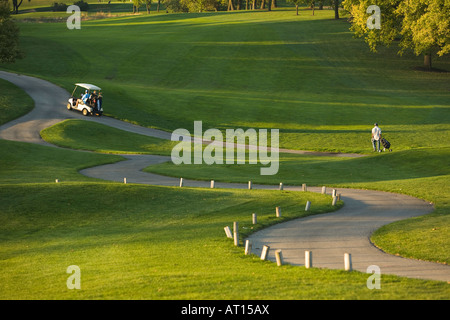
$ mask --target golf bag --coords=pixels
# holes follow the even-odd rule
[[[381,143],[385,151],[386,149],[389,150],[390,152],[392,151],[390,142],[388,141],[384,138],[382,138],[381,141]]]

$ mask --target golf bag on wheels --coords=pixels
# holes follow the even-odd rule
[[[386,138],[382,138],[381,141],[381,143],[384,149],[385,152],[386,150],[386,149],[390,151],[390,152],[392,151],[390,142],[385,139]]]

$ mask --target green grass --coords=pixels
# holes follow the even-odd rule
[[[32,99],[19,88],[13,84],[5,80],[0,79],[0,93],[1,91],[0,100],[0,125],[6,123],[19,117],[27,113],[33,109],[34,103]]]
[[[410,219],[384,227],[376,232],[372,240],[377,245],[387,252],[418,259],[450,263],[450,258],[448,254],[450,246],[449,230],[450,222],[450,190],[449,186],[450,176],[449,168],[446,164],[450,155],[450,148],[426,149],[408,150],[358,158],[339,158],[284,154],[280,154],[280,168],[278,174],[273,176],[259,176],[259,165],[175,165],[170,162],[148,167],[143,171],[178,177],[182,176],[187,179],[195,179],[245,183],[250,180],[256,183],[265,183],[275,185],[282,182],[286,185],[294,185],[298,186],[302,184],[320,186],[324,185],[340,188],[353,188],[372,189],[406,194],[427,200],[433,203],[436,209],[433,213],[420,218]]]
[[[281,133],[280,144],[284,148],[366,153],[370,150],[370,129],[376,120],[396,150],[424,147],[436,147],[447,146],[450,118],[448,104],[450,95],[447,89],[450,73],[431,73],[415,71],[414,67],[422,64],[421,58],[410,55],[398,58],[395,48],[383,49],[377,54],[370,52],[363,41],[353,39],[347,21],[334,21],[332,10],[318,11],[314,17],[303,11],[299,17],[290,9],[270,12],[211,13],[197,14],[159,14],[84,21],[81,30],[68,30],[64,23],[20,24],[22,34],[21,43],[28,57],[12,66],[4,64],[0,67],[43,77],[72,91],[74,81],[94,82],[104,89],[104,107],[107,114],[139,124],[171,131],[181,127],[192,131],[193,120],[203,120],[203,128],[279,128]],[[450,70],[449,57],[434,60],[436,68]]]
[[[6,145],[11,152],[0,160],[1,168],[17,159],[13,155],[25,157],[29,152],[34,152],[28,163],[1,171],[0,260],[0,295],[2,299],[412,299],[447,299],[450,292],[447,283],[400,278],[383,274],[381,290],[369,290],[365,287],[367,275],[363,273],[287,266],[277,267],[275,263],[260,261],[259,256],[244,256],[242,247],[234,247],[231,240],[226,238],[223,227],[239,220],[241,235],[252,233],[251,212],[258,212],[260,227],[278,222],[273,213],[273,207],[283,201],[283,220],[301,216],[306,199],[314,199],[314,213],[332,210],[328,196],[319,194],[254,190],[237,190],[158,187],[97,181],[80,176],[78,181],[73,180],[75,173],[65,167],[63,159],[73,159],[74,155],[87,158],[84,162],[92,161],[91,157],[96,157],[99,164],[111,156],[83,153],[14,142],[0,141],[3,149]],[[81,270],[81,290],[67,290],[66,285],[67,275],[66,268],[70,265],[78,265]],[[42,181],[53,178],[51,170],[66,172],[60,183]],[[4,174],[22,178],[22,182],[4,183]],[[36,179],[33,170],[42,170],[42,180]],[[42,158],[47,158],[48,170],[43,170]]]
[[[259,165],[186,165],[182,164],[176,165],[170,162],[148,167],[146,171],[179,177],[181,172],[185,178],[208,180],[211,176],[220,181],[233,182],[245,182],[250,179],[257,183],[275,184],[282,182],[288,185],[298,185],[304,183],[311,185],[351,185],[359,183],[382,182],[382,183],[394,180],[450,175],[449,168],[442,165],[450,155],[450,148],[440,149],[423,149],[402,151],[355,158],[300,155],[280,153],[280,168],[277,175],[269,176],[259,176]]]
[[[266,183],[333,185],[374,189],[410,194],[433,202],[437,208],[433,214],[392,224],[377,231],[373,238],[384,250],[406,256],[448,263],[450,202],[448,197],[449,83],[450,73],[419,72],[414,69],[423,59],[409,55],[398,57],[394,47],[370,53],[363,42],[352,38],[346,21],[333,21],[331,11],[317,11],[314,17],[303,11],[298,18],[293,11],[146,15],[83,21],[81,30],[67,30],[65,23],[20,23],[22,45],[27,57],[13,65],[0,65],[1,69],[42,77],[71,91],[75,82],[92,82],[103,88],[105,113],[120,119],[169,131],[182,127],[192,132],[193,120],[203,120],[203,128],[279,128],[282,148],[370,153],[370,130],[376,120],[394,147],[394,153],[350,159],[282,155],[279,175],[260,177],[258,166],[173,166],[166,164],[151,168],[174,176],[179,169],[195,178]],[[381,290],[368,290],[365,286],[367,274],[291,267],[262,262],[256,257],[246,257],[224,237],[223,226],[236,220],[249,221],[249,212],[267,212],[261,222],[273,223],[272,207],[282,199],[290,204],[292,218],[307,200],[288,192],[182,189],[99,182],[76,173],[81,168],[122,160],[118,156],[61,150],[1,141],[0,174],[1,263],[0,291],[3,298],[105,299],[110,298],[189,299],[449,299],[448,284],[384,276]],[[45,132],[47,138],[67,146],[105,152],[168,152],[169,143],[126,134],[100,126],[68,121]],[[82,291],[67,291],[65,268],[76,263],[82,268]],[[433,61],[436,68],[450,70],[450,59],[446,57]],[[87,135],[105,131],[111,139],[97,140]],[[40,17],[37,11],[28,17]],[[76,132],[81,127],[88,132]],[[52,183],[57,177],[62,183]]]
[[[50,11],[52,7],[54,2],[63,3],[68,5],[75,4],[76,0],[63,1],[45,0],[33,0],[31,1],[24,1],[19,8],[19,13],[18,18],[29,13],[39,13],[46,12]],[[107,1],[103,1],[89,0],[87,1],[83,1],[89,4],[88,10],[94,12],[98,11],[109,12],[107,11],[116,12],[132,12],[132,4],[128,2],[123,2],[113,1],[108,5]],[[64,12],[56,12],[63,16],[69,16]]]
[[[68,148],[94,151],[104,153],[141,154],[149,154],[170,155],[172,148],[178,143],[131,133],[110,127],[97,123],[80,120],[66,120],[44,130],[41,133],[42,138],[48,142],[59,146]]]
[[[57,179],[67,182],[82,181],[93,181],[79,174],[79,170],[97,165],[111,163],[123,160],[122,157],[114,155],[106,155],[68,150],[64,152],[56,148],[47,148],[45,152],[41,152],[41,146],[25,143],[21,143],[4,140],[0,140],[1,147],[0,158],[1,165],[0,170],[0,183],[4,184],[31,183],[44,183],[53,182]]]
[[[388,252],[418,259],[450,263],[448,252],[450,247],[449,226],[450,191],[448,184],[450,173],[449,167],[441,165],[450,157],[450,148],[425,148],[421,149],[379,154],[357,158],[343,158],[286,154],[280,154],[280,170],[275,176],[261,176],[259,172],[261,165],[175,165],[169,162],[148,167],[144,171],[165,175],[190,179],[209,180],[245,183],[250,180],[257,183],[278,185],[281,181],[286,185],[306,185],[345,187],[382,190],[406,194],[425,199],[434,203],[436,210],[432,215],[400,222],[384,227],[376,232],[372,239],[374,243]],[[125,132],[99,124],[80,120],[67,120],[43,131],[42,136],[46,141],[70,148],[90,150],[100,152],[124,153],[137,152],[170,155],[171,142]]]

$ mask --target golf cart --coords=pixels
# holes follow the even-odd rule
[[[91,115],[97,115],[99,116],[103,114],[102,101],[101,88],[91,84],[83,83],[76,83],[72,95],[68,100],[67,109],[70,110],[74,109],[82,112],[84,116]],[[80,88],[84,88],[82,89],[77,91]],[[76,98],[77,95],[80,98]]]

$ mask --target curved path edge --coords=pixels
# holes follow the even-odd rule
[[[264,244],[270,246],[268,259],[275,261],[274,251],[278,249],[282,251],[284,262],[300,266],[304,265],[304,251],[312,251],[313,267],[336,269],[344,269],[344,253],[351,253],[353,270],[367,272],[368,267],[374,265],[379,267],[382,274],[392,274],[407,277],[450,282],[450,266],[436,263],[404,258],[385,253],[371,244],[370,235],[381,226],[396,221],[426,214],[433,211],[433,206],[425,201],[409,196],[385,192],[351,189],[340,189],[340,193],[345,202],[345,207],[335,212],[311,216],[278,224],[255,233],[248,238],[252,243],[252,253],[259,255]],[[40,131],[66,119],[80,119],[97,122],[123,130],[164,139],[170,139],[170,133],[158,130],[142,127],[108,117],[85,117],[75,112],[66,110],[65,105],[70,94],[62,88],[42,79],[0,71],[0,78],[10,81],[25,91],[35,101],[35,108],[26,115],[0,126],[0,139],[28,142],[57,147],[44,141],[40,136]],[[121,155],[129,160],[82,170],[80,173],[91,177],[121,182],[126,176],[127,182],[166,186],[179,186],[180,179],[143,172],[143,168],[170,160],[168,157],[149,155]],[[333,156],[360,156],[362,155],[322,153],[280,149],[280,152],[286,152]],[[184,180],[184,187],[209,187],[209,181]],[[216,182],[215,188],[248,188],[245,184]],[[255,189],[277,189],[279,186],[253,185]],[[301,191],[300,187],[285,186],[284,190]],[[308,187],[308,191],[321,192],[321,189]]]

